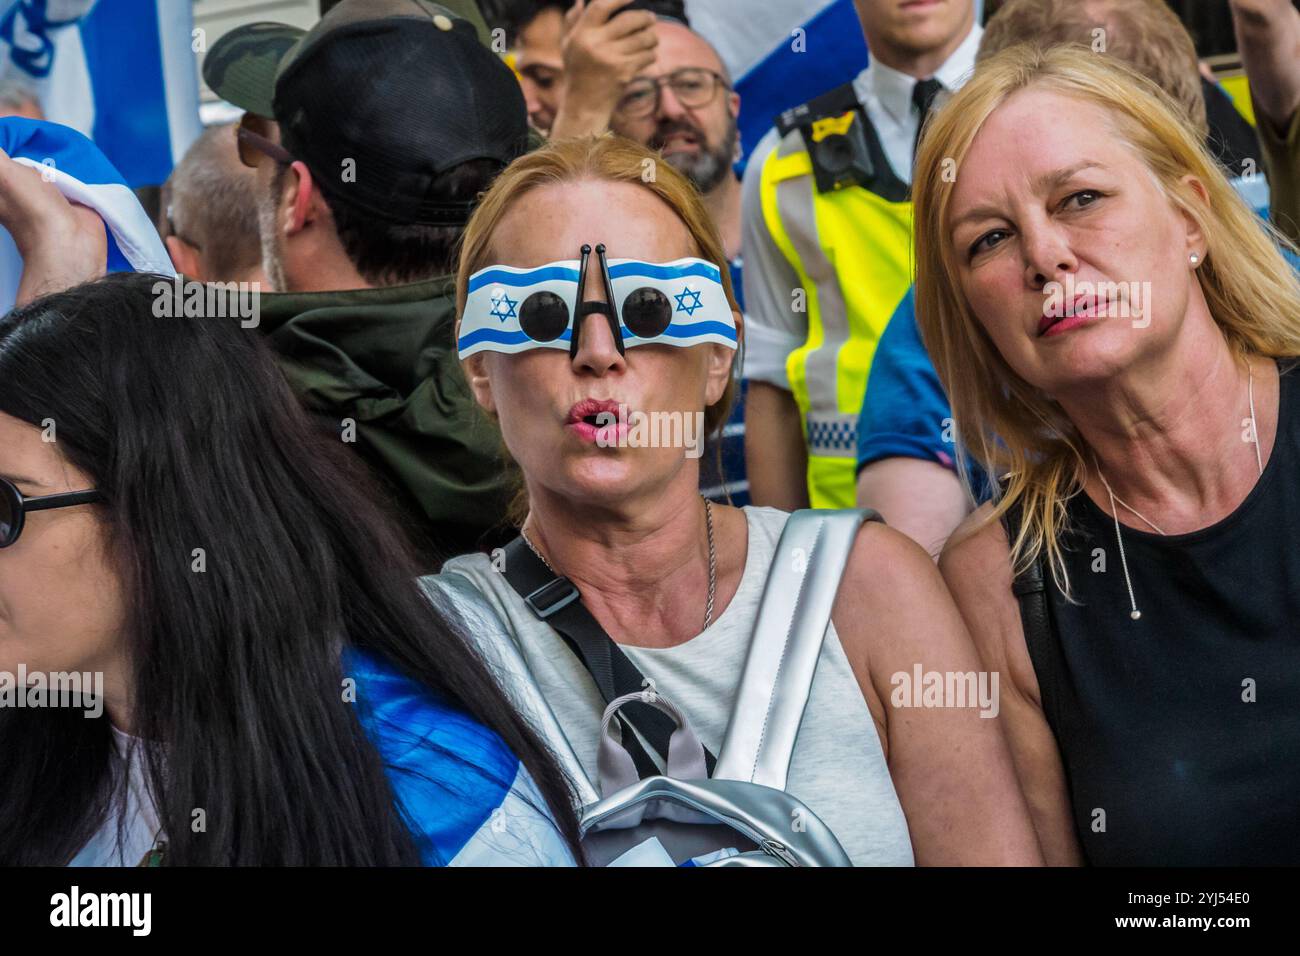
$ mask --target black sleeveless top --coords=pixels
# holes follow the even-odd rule
[[[1247,865],[1300,863],[1300,494],[1300,369],[1282,372],[1277,440],[1261,479],[1233,514],[1207,528],[1168,538],[1123,526],[1121,531],[1140,620],[1133,621],[1112,519],[1081,492],[1068,504],[1069,530],[1062,542],[1076,605],[1068,602],[1047,575],[1049,618],[1056,638],[1028,646],[1043,694],[1043,706],[1063,757],[1079,838],[1089,863],[1101,865]]]

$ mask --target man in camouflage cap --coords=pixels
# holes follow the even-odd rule
[[[261,324],[296,392],[324,426],[356,448],[384,482],[400,515],[407,516],[431,569],[445,556],[497,543],[509,494],[497,434],[478,413],[462,379],[454,347],[453,250],[477,196],[529,144],[523,95],[510,69],[486,47],[487,31],[472,0],[436,4],[419,0],[341,0],[309,31],[263,22],[233,30],[214,45],[204,62],[204,78],[217,94],[247,111],[237,132],[241,159],[257,171],[260,234],[264,271],[277,293],[261,297]]]

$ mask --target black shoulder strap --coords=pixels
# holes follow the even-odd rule
[[[1058,729],[1057,708],[1061,705],[1062,671],[1064,664],[1052,624],[1043,555],[1039,554],[1029,567],[1014,577],[1012,589],[1018,601],[1025,640],[1039,685],[1039,690],[1044,712],[1054,732]],[[1017,501],[1002,518],[1009,542],[1014,541],[1023,520],[1023,509]]]
[[[776,117],[775,124],[781,137],[796,128],[800,130],[812,164],[815,185],[819,193],[831,192],[851,185],[861,186],[890,202],[904,202],[910,197],[910,187],[894,174],[874,126],[858,98],[853,83],[849,82],[824,93],[805,103],[787,110]],[[835,117],[845,118],[846,122],[829,124],[835,129],[820,129],[823,121],[832,121]]]
[[[556,577],[519,535],[504,548],[504,576],[536,616],[559,634],[591,676],[606,704],[625,694],[644,691],[647,684],[641,672],[606,633],[582,602],[579,591],[566,576]],[[641,745],[632,727],[667,761],[669,742],[676,725],[672,718],[655,707],[639,702],[632,702],[622,708],[617,717],[621,724],[623,744],[632,757],[641,778],[658,775],[660,771]],[[705,748],[707,771],[712,775],[716,762],[716,757]]]
[[[821,94],[803,104],[787,109],[776,117],[775,122],[780,135],[784,136],[792,129],[821,118],[841,114],[847,110],[861,107],[852,82],[848,82]]]

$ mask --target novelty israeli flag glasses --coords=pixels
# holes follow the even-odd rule
[[[627,259],[606,260],[604,245],[596,245],[607,302],[585,301],[583,292],[591,246],[583,245],[580,260],[557,261],[529,270],[500,265],[479,270],[470,277],[458,343],[460,359],[484,350],[511,354],[535,348],[563,349],[576,354],[575,318],[598,312],[605,316],[621,355],[626,347],[654,344],[687,347],[711,342],[737,349],[737,330],[717,266],[704,260],[690,257],[660,264]]]

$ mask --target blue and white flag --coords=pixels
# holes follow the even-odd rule
[[[378,751],[403,818],[408,825],[424,866],[572,866],[576,864],[531,775],[498,735],[463,712],[454,709],[374,652],[350,646],[344,652],[344,674],[355,681],[357,716],[370,742]]]
[[[620,334],[626,347],[658,344],[685,347],[711,343],[738,348],[738,333],[717,266],[704,260],[687,257],[663,264],[616,258],[607,261]],[[569,350],[578,302],[580,260],[563,260],[528,269],[502,265],[489,266],[474,273],[469,280],[458,340],[459,357],[464,359],[482,350],[512,354],[537,348]],[[587,284],[599,282],[599,267],[589,261]]]
[[[75,130],[52,123],[9,117],[0,119],[0,148],[15,161],[38,170],[70,200],[95,210],[106,225],[108,251],[107,271],[140,271],[176,275],[156,228],[116,168],[93,143]],[[8,231],[0,227],[0,315],[13,307],[23,267],[22,259]]]
[[[17,76],[36,93],[48,120],[69,126],[92,138],[132,187],[162,183],[201,130],[198,113],[198,81],[194,58],[192,4],[183,0],[0,0],[0,76]]]

